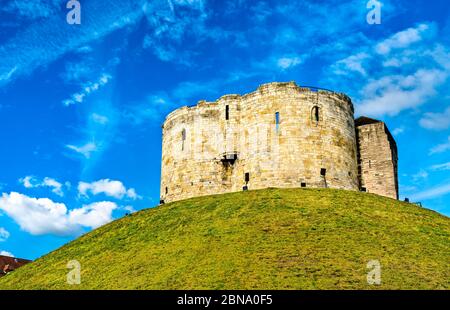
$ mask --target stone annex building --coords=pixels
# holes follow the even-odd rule
[[[161,188],[161,203],[169,202],[199,196],[273,187],[284,188],[306,187],[321,188],[332,188],[364,191],[398,199],[397,156],[396,142],[384,122],[365,117],[354,119],[354,109],[351,99],[344,94],[315,88],[297,86],[294,82],[284,83],[271,83],[260,86],[256,91],[245,95],[226,95],[214,102],[199,101],[196,106],[179,108],[167,116],[163,126]]]

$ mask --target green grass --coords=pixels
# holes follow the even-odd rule
[[[196,198],[142,211],[109,224],[89,233],[28,265],[0,279],[0,289],[450,289],[450,219],[435,212],[410,204],[370,194],[328,189],[268,189]],[[76,259],[82,264],[81,285],[66,285],[67,262]],[[380,260],[382,284],[375,287],[367,284],[367,263],[371,260]]]

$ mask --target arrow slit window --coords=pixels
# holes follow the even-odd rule
[[[311,114],[311,118],[313,122],[313,123],[317,125],[319,123],[320,119],[320,108],[318,106],[314,106],[312,109]]]
[[[185,147],[186,135],[186,131],[184,128],[181,133],[182,143],[182,151],[184,151]]]

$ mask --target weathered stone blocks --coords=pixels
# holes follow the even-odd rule
[[[262,85],[254,92],[244,95],[226,95],[214,102],[200,101],[196,106],[180,108],[169,114],[163,126],[161,190],[161,200],[168,202],[197,196],[271,187],[329,187],[353,190],[358,190],[364,183],[368,189],[371,181],[361,182],[358,173],[357,143],[352,101],[345,95],[332,92],[299,87],[293,82],[288,83],[273,83]]]

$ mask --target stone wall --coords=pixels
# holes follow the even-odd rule
[[[382,122],[364,117],[362,117],[356,120],[357,137],[358,145],[358,167],[360,182],[360,188],[368,192],[377,194],[393,198],[398,200],[398,180],[397,163],[398,159],[396,143],[386,125]]]
[[[289,83],[273,83],[262,85],[254,92],[244,95],[227,95],[214,102],[201,101],[196,106],[180,108],[168,115],[163,126],[162,168],[161,183],[161,200],[168,202],[198,196],[223,193],[243,190],[244,186],[250,189],[258,189],[270,187],[328,187],[353,190],[359,190],[355,128],[352,102],[347,96],[333,92],[299,87],[294,83]],[[246,173],[249,179],[246,183]]]

